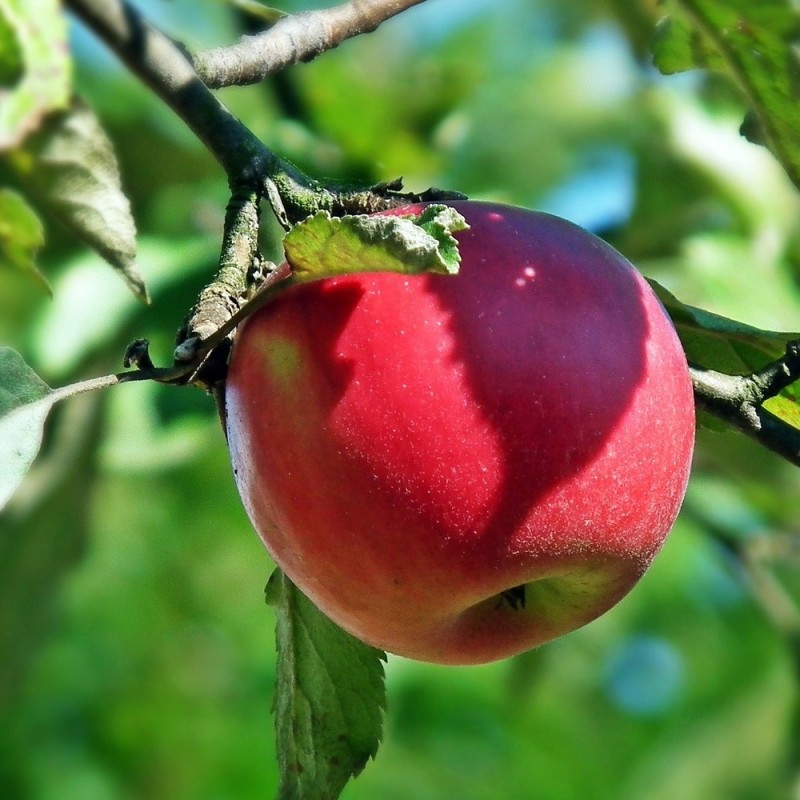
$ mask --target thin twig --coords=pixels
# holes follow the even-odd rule
[[[209,87],[216,88],[233,85],[245,85],[255,83],[296,63],[310,61],[325,51],[335,48],[345,40],[377,29],[382,23],[424,0],[353,0],[331,8],[304,12],[284,17],[267,30],[254,36],[245,36],[233,45],[212,49],[195,54],[193,59],[198,75]]]

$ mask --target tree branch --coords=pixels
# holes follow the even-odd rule
[[[286,228],[321,209],[336,215],[374,212],[409,203],[463,198],[462,194],[431,189],[419,194],[401,193],[402,182],[398,180],[359,189],[323,185],[275,154],[223,105],[196,73],[194,65],[181,46],[153,26],[126,0],[65,0],[66,5],[149,87],[187,124],[219,162],[227,174],[232,193],[227,215],[220,260],[220,270],[215,280],[205,289],[179,334],[175,360],[182,364],[193,360],[206,342],[235,316],[246,298],[251,270],[261,262],[257,247],[259,202],[266,195],[280,223]],[[356,0],[327,11],[311,12],[293,17],[283,30],[298,46],[291,51],[301,57],[314,55],[355,34],[372,30],[384,20],[423,0]],[[311,32],[300,34],[308,25]],[[244,48],[252,56],[255,50]]]
[[[258,244],[259,216],[258,197],[252,192],[247,192],[243,197],[233,195],[227,209],[219,271],[214,281],[202,291],[187,327],[187,334],[202,339],[207,338],[236,312],[248,289],[248,273],[259,261]],[[206,308],[209,313],[203,313]]]
[[[334,214],[353,213],[368,213],[419,200],[452,199],[459,195],[431,189],[421,194],[402,194],[400,180],[361,189],[323,185],[275,154],[223,105],[198,76],[189,58],[179,45],[151,24],[126,0],[65,0],[66,5],[149,87],[183,120],[217,159],[227,174],[235,195],[253,189],[259,199],[266,194],[282,224],[286,227],[319,210],[327,210]],[[394,0],[395,14],[410,4],[407,0]],[[368,20],[370,6],[355,4]]]
[[[255,83],[296,63],[309,61],[326,51],[336,47],[348,38],[374,31],[384,21],[425,0],[352,0],[332,8],[304,12],[284,17],[267,30],[254,36],[245,36],[233,45],[203,51],[192,56],[199,77],[211,88]]]
[[[691,365],[690,369],[697,406],[741,431],[772,451],[800,467],[800,430],[764,408],[763,403],[770,398],[777,396],[782,390],[800,378],[800,339],[789,343],[783,357],[767,365],[764,369],[749,375],[729,375]]]
[[[230,178],[239,181],[256,167],[260,173],[277,170],[276,158],[262,142],[227,109],[198,77],[191,62],[179,45],[153,26],[126,0],[65,0],[65,5],[111,49],[134,74],[138,77],[180,117],[218,160]]]

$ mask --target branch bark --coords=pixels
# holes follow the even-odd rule
[[[127,0],[65,0],[66,6],[103,41],[132,71],[185,122],[216,158],[228,176],[232,194],[224,231],[218,276],[204,291],[179,333],[175,359],[182,365],[204,351],[203,344],[236,314],[246,298],[249,274],[260,258],[257,247],[259,203],[265,195],[280,222],[286,228],[318,210],[326,210],[335,215],[350,213],[369,213],[413,202],[463,198],[461,194],[430,189],[420,194],[401,193],[402,182],[398,180],[366,188],[339,187],[321,184],[275,154],[221,103],[196,72],[195,66],[181,46],[148,22]],[[256,58],[279,40],[295,44],[282,50],[281,59],[310,57],[336,45],[345,38],[374,29],[384,20],[424,0],[354,0],[333,9],[289,17],[276,38],[269,30],[265,41],[256,36],[257,47],[225,48],[227,69],[237,58]],[[269,69],[279,69],[274,60]]]
[[[374,29],[383,21],[424,0],[353,0],[331,9],[286,17],[260,36],[246,38],[234,46],[200,54],[192,61],[179,45],[147,22],[126,0],[65,0],[66,5],[118,55],[124,63],[182,118],[224,167],[233,193],[224,233],[219,276],[203,293],[180,336],[174,368],[163,370],[140,370],[138,375],[117,378],[123,380],[151,378],[171,382],[192,381],[213,351],[254,306],[266,301],[272,288],[286,276],[278,269],[267,275],[265,291],[256,297],[248,297],[248,274],[261,262],[257,248],[258,204],[266,194],[279,220],[286,226],[322,208],[335,214],[371,212],[414,201],[455,199],[461,195],[433,190],[416,195],[402,193],[399,180],[358,190],[330,187],[315,181],[275,155],[216,98],[196,70],[215,85],[255,81],[297,61],[312,58],[349,37]],[[792,463],[800,467],[800,431],[764,407],[764,402],[800,378],[800,340],[788,344],[785,355],[759,372],[748,375],[729,375],[690,365],[697,406],[733,426]]]
[[[233,85],[245,85],[255,83],[294,64],[312,60],[322,53],[336,47],[348,38],[374,31],[386,20],[425,0],[352,0],[332,8],[304,12],[284,17],[267,30],[254,36],[245,36],[233,45],[212,49],[195,54],[193,60],[198,75],[209,87],[216,88]]]
[[[190,59],[179,45],[151,24],[126,0],[65,0],[65,5],[113,51],[133,74],[137,76],[179,116],[217,159],[230,177],[239,180],[253,171],[268,172],[277,170],[276,158],[262,142],[225,107],[199,78]]]
[[[800,430],[784,421],[764,407],[763,403],[773,397],[800,378],[800,339],[789,343],[783,357],[767,365],[764,369],[749,375],[730,375],[692,365],[690,369],[697,406],[749,436],[795,465],[800,467]]]
[[[327,210],[334,214],[351,213],[368,213],[419,200],[443,200],[464,196],[432,189],[420,194],[404,194],[398,181],[358,189],[325,185],[307,175],[274,153],[223,105],[198,75],[189,57],[181,46],[152,25],[126,0],[65,0],[65,4],[149,87],[187,124],[219,162],[227,174],[234,196],[254,190],[258,200],[266,194],[280,222],[286,227],[319,210]],[[372,3],[352,2],[361,16],[377,26],[377,9],[387,13],[390,6],[394,6],[394,15],[413,3],[408,0],[380,1],[369,15]]]

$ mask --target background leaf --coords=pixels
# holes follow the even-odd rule
[[[800,187],[800,105],[797,100],[800,83],[800,12],[796,4],[788,0],[673,0],[670,6],[678,11],[656,40],[655,64],[667,74],[694,66],[706,67],[725,72],[740,88],[758,116],[761,134],[796,185]]]
[[[267,586],[267,600],[276,608],[278,657],[275,712],[281,782],[279,800],[324,800],[337,797],[351,776],[357,775],[376,752],[380,741],[385,703],[383,653],[362,643],[342,630],[318,610],[280,571],[276,569]]]
[[[89,392],[64,406],[56,421],[52,448],[30,473],[24,486],[0,513],[2,532],[0,536],[0,651],[5,655],[0,661],[0,715],[8,718],[19,699],[21,686],[39,648],[51,629],[62,581],[83,554],[86,544],[99,448],[104,432],[102,420],[106,394]],[[69,518],[72,524],[64,525],[65,518]],[[19,613],[20,608],[28,609],[24,615]]]
[[[94,252],[83,251],[64,264],[61,273],[54,282],[54,298],[36,324],[37,340],[32,349],[37,365],[55,382],[70,381],[70,371],[75,369],[88,352],[96,351],[117,338],[119,330],[146,311]],[[149,286],[163,294],[177,283],[190,281],[197,287],[212,269],[219,245],[218,240],[209,236],[193,237],[145,237],[140,238],[139,255],[148,264]],[[162,308],[166,337],[171,335],[170,324],[176,325],[175,316],[169,317],[169,308]],[[119,366],[126,343],[121,341],[115,364]],[[132,337],[138,335],[140,322],[133,327]]]
[[[280,10],[266,5],[258,0],[225,0],[228,4],[252,18],[256,22],[265,26],[272,26],[282,18],[286,16],[286,12]]]
[[[326,212],[320,212],[295,226],[286,236],[283,243],[287,261],[292,266],[294,280],[304,281],[345,274],[369,271],[391,271],[406,274],[416,274],[428,271],[453,274],[458,268],[458,246],[452,233],[465,228],[467,223],[452,207],[432,205],[415,217],[357,215],[333,218]]]
[[[140,299],[147,300],[147,289],[135,263],[136,245],[136,231],[128,199],[121,189],[119,168],[113,147],[95,114],[85,103],[75,99],[68,110],[49,116],[37,132],[26,139],[22,146],[8,154],[7,161],[25,190],[57,217],[77,236],[83,240],[119,271],[129,286]]]
[[[16,31],[10,20],[7,16],[7,12],[4,6],[0,3],[0,87],[8,89],[13,87],[24,76],[24,62]]]
[[[51,390],[35,373],[14,350],[0,346],[0,509],[6,504],[16,489],[35,458],[41,445],[44,424],[53,402]]]
[[[50,289],[47,281],[36,265],[36,255],[44,243],[44,230],[38,217],[21,196],[12,190],[0,188],[0,269],[17,269],[32,275],[49,293]]]
[[[0,86],[12,85],[11,89],[0,89],[0,151],[18,145],[39,123],[44,115],[56,109],[64,108],[68,104],[71,82],[71,67],[68,53],[66,25],[58,0],[0,0]]]
[[[675,15],[662,19],[656,29],[652,44],[654,65],[663,73],[669,75],[698,68],[724,71],[726,67],[724,60],[712,41],[686,19]]]

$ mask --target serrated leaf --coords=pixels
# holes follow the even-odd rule
[[[365,272],[395,272],[405,274],[420,274],[426,272],[456,274],[459,265],[458,244],[452,234],[467,227],[465,219],[450,206],[434,205],[425,208],[422,214],[413,216],[356,215],[332,218],[327,212],[320,212],[295,226],[284,238],[285,257],[292,268],[294,282],[304,282],[338,275]]]
[[[6,504],[19,485],[36,456],[41,445],[44,424],[54,400],[52,391],[24,361],[20,355],[10,348],[0,346],[0,509]]]
[[[755,372],[784,355],[789,342],[800,338],[800,333],[766,331],[683,303],[657,282],[648,280],[673,321],[689,361],[704,368],[728,374],[749,374]],[[788,423],[800,428],[800,385],[795,383],[783,390],[780,395],[767,401],[765,405],[771,412]]]
[[[655,40],[654,61],[664,72],[670,73],[700,66],[724,73],[741,89],[757,116],[759,133],[786,170],[796,186],[800,186],[800,103],[800,11],[792,0],[672,0],[670,21],[664,24]]]
[[[71,72],[66,25],[58,0],[0,0],[0,74],[3,86],[11,88],[0,89],[0,151],[15,147],[38,126],[43,117],[51,111],[64,108],[69,103]]]
[[[341,629],[320,612],[280,571],[276,569],[267,586],[267,600],[275,607],[277,619],[277,669],[275,711],[280,778],[279,800],[335,800],[352,776],[357,775],[375,754],[380,743],[385,702],[383,653],[362,643]]]
[[[95,250],[119,272],[136,295],[143,300],[147,300],[147,290],[135,263],[136,245],[136,231],[128,199],[121,189],[119,169],[113,147],[92,110],[81,101],[75,100],[68,110],[49,116],[38,131],[7,156],[7,161],[26,191],[55,215],[75,234]]]

